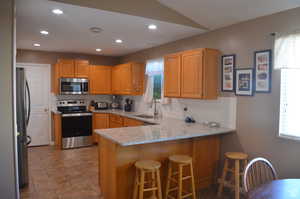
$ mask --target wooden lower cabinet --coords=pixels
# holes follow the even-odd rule
[[[54,138],[54,143],[56,147],[56,148],[61,149],[62,145],[62,131],[61,118],[61,114],[57,114],[53,112],[52,111],[51,117],[52,115],[52,126]]]
[[[137,120],[129,118],[124,117],[124,121],[123,124],[124,122],[123,126],[126,127],[140,126],[144,125],[144,122]]]
[[[109,114],[105,113],[94,113],[93,116],[93,130],[98,129],[105,129],[109,128]],[[93,132],[93,139],[94,143],[98,143],[98,136],[97,134]]]
[[[123,127],[123,117],[115,114],[110,114],[109,117],[109,128],[119,128]]]
[[[219,163],[220,136],[211,136],[162,142],[127,146],[122,146],[99,135],[99,139],[102,145],[98,145],[99,159],[99,176],[101,191],[104,197],[108,199],[131,199],[133,196],[135,169],[134,165],[136,161],[143,159],[152,159],[162,163],[161,172],[160,171],[163,192],[164,194],[167,175],[168,156],[176,154],[188,155],[193,158],[193,164],[196,189],[206,188],[216,182],[216,177],[217,167]]]

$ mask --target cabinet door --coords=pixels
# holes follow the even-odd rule
[[[89,61],[85,60],[75,60],[75,76],[79,78],[89,78]]]
[[[140,126],[144,125],[144,122],[137,120],[129,118],[126,118],[125,116],[124,121],[124,127],[127,127]]]
[[[104,129],[109,128],[109,114],[103,113],[94,113],[93,116],[93,130],[98,129]],[[95,143],[98,143],[98,135],[93,132],[93,139]]]
[[[90,88],[91,94],[111,94],[112,90],[111,85],[112,81],[111,83],[112,77],[111,79],[112,73],[112,67],[110,66],[90,66]]]
[[[75,69],[74,60],[67,60],[63,59],[65,60],[59,60],[60,73],[60,77],[69,78],[73,78],[75,75]]]
[[[118,128],[123,127],[123,117],[118,115],[112,114],[110,114],[109,117],[109,128]]]
[[[182,54],[182,59],[181,78],[181,97],[192,98],[202,98],[203,94],[203,50],[197,50],[193,51],[188,51]]]
[[[121,80],[122,76],[121,71],[122,73],[121,69],[121,65],[117,65],[119,66],[114,66],[112,69],[112,92],[115,94],[121,94]]]
[[[121,128],[124,126],[122,124],[112,121],[110,121],[109,126],[109,128]]]
[[[145,64],[143,63],[132,63],[132,95],[143,95],[144,91],[145,83]]]
[[[130,64],[123,64],[121,67],[121,93],[124,94],[131,94],[133,90],[132,75],[132,65]]]
[[[180,97],[180,93],[181,69],[181,58],[180,54],[172,54],[174,55],[169,55],[164,58],[164,96],[169,97]]]

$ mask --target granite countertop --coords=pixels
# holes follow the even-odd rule
[[[141,126],[135,127],[128,127],[108,129],[96,129],[95,132],[96,133],[123,146],[126,146],[143,144],[159,142],[176,140],[192,138],[206,136],[214,135],[223,134],[229,133],[235,131],[235,129],[222,127],[216,128],[211,128],[205,125],[198,123],[190,123],[188,124],[181,120],[177,119],[170,118],[156,119],[146,119],[134,116],[140,113],[132,112],[126,112],[119,110],[97,110],[96,113],[111,113],[120,115],[126,117],[140,120],[146,122],[154,124],[152,125]]]

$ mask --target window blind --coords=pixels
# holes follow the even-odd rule
[[[300,139],[300,114],[299,116],[300,110],[300,92],[299,88],[300,82],[300,69],[281,69],[281,83],[280,106],[280,112],[279,135],[284,137]]]

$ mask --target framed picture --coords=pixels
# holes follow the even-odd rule
[[[254,70],[251,68],[243,68],[241,69],[236,69],[236,81],[235,86],[236,84],[235,94],[239,96],[252,96],[254,88],[253,90],[254,85],[253,82],[254,74]]]
[[[255,73],[255,91],[259,93],[267,93],[271,92],[271,82],[272,62],[272,52],[269,48],[269,50],[257,51],[254,53]]]
[[[233,54],[231,55],[223,55],[222,58],[222,79],[221,84],[222,82],[221,89],[224,92],[233,92],[235,89],[235,57],[237,57]]]

